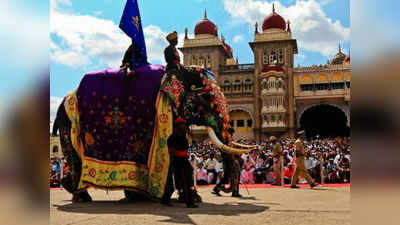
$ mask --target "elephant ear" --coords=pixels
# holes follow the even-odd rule
[[[175,107],[175,108],[179,108],[182,102],[184,94],[184,86],[181,81],[175,76],[177,75],[169,74],[164,75],[166,76],[162,83],[161,88],[162,91],[167,94],[167,95],[172,101]]]

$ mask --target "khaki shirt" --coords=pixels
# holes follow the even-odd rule
[[[280,144],[279,142],[275,144],[273,149],[272,152],[273,157],[278,158],[280,157],[282,153],[282,149]]]
[[[306,170],[305,163],[305,153],[303,145],[303,142],[299,139],[297,139],[295,143],[296,162],[296,164],[297,168]]]
[[[303,158],[304,160],[305,154],[305,153],[302,141],[299,139],[297,139],[295,143],[295,148],[296,158]]]

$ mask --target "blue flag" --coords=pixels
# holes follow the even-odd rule
[[[142,66],[147,64],[147,54],[145,41],[144,36],[138,4],[137,0],[127,0],[127,2],[122,15],[119,27],[132,39],[132,43],[135,49],[135,53],[132,60],[135,68],[138,68]]]

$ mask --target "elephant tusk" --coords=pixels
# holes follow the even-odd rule
[[[230,147],[224,144],[219,140],[214,131],[211,127],[207,127],[208,134],[213,144],[215,144],[217,147],[218,148],[228,153],[239,154],[239,155],[242,154],[247,153],[253,150],[254,149],[238,149]]]
[[[259,146],[257,145],[249,145],[241,144],[236,142],[232,142],[233,145],[238,146],[244,148],[253,149],[255,149]]]

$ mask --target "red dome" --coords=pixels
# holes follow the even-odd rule
[[[200,21],[196,24],[195,29],[194,31],[195,35],[204,34],[208,34],[216,36],[218,36],[217,30],[217,26],[207,18],[206,12],[205,11],[204,19]]]
[[[275,12],[275,8],[273,4],[273,12],[268,16],[264,19],[262,27],[263,31],[268,30],[266,29],[276,28],[284,30],[286,30],[286,23],[284,19],[278,14]]]

